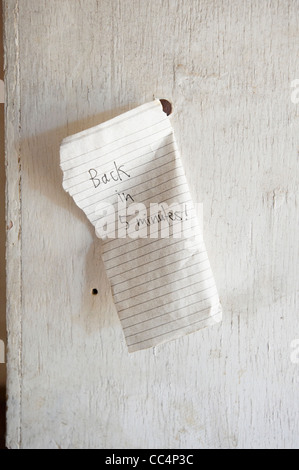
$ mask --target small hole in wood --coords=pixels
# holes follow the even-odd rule
[[[97,294],[98,296],[98,291],[95,287],[93,290],[92,288],[92,295],[96,296]]]
[[[160,100],[163,110],[167,115],[168,117],[172,112],[172,105],[168,100],[164,99],[160,99]]]

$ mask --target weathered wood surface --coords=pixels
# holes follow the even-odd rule
[[[290,343],[299,336],[298,313],[298,106],[291,101],[290,82],[298,77],[298,0],[253,1],[133,0],[5,0],[7,127],[7,220],[9,224],[7,253],[9,354],[8,359],[8,446],[14,448],[150,448],[155,447],[192,448],[299,447],[299,365],[290,360]],[[84,215],[62,189],[58,147],[64,137],[108,119],[154,97],[165,97],[174,103],[173,124],[194,199],[204,204],[204,234],[224,311],[224,323],[151,350],[128,354],[100,256],[100,245]],[[90,295],[93,288],[100,290],[97,297]]]

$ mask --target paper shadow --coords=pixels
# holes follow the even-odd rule
[[[86,256],[84,275],[84,283],[80,297],[80,304],[72,314],[72,321],[82,327],[86,334],[101,330],[104,326],[119,325],[109,283],[101,256],[101,241],[96,237],[94,229],[83,212],[75,203],[72,197],[65,192],[62,186],[63,175],[60,166],[60,144],[64,138],[106,121],[132,108],[132,105],[125,108],[119,108],[101,113],[80,121],[69,123],[62,127],[53,129],[46,132],[21,140],[21,156],[22,172],[25,176],[23,184],[27,183],[29,188],[37,194],[47,198],[55,205],[63,208],[70,217],[74,217],[87,227],[90,232],[92,242]],[[97,294],[93,294],[93,289],[97,289]],[[35,198],[30,195],[30,200]],[[27,203],[23,200],[23,205]]]

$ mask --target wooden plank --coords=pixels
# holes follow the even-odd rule
[[[6,236],[5,211],[5,165],[4,122],[4,60],[3,37],[3,26],[2,3],[0,1],[0,449],[5,448],[5,423],[6,419],[5,412],[6,390],[6,366],[5,362],[6,328],[6,290],[5,286],[6,282],[5,242]]]
[[[248,2],[213,0],[191,1],[109,0],[5,0],[6,70],[7,107],[6,111],[7,221],[14,223],[8,235],[7,261],[9,354],[8,359],[8,446],[27,448],[255,448],[299,447],[298,365],[290,361],[290,344],[298,335],[298,107],[291,100],[290,82],[298,77],[298,4],[296,0],[257,1]],[[172,120],[194,201],[203,202],[205,239],[224,310],[223,324],[157,347],[129,355],[126,347],[101,259],[101,247],[85,217],[62,189],[62,176],[59,166],[59,144],[64,137],[104,121],[155,97],[168,98],[174,105]],[[96,297],[91,294],[94,287],[100,292]]]
[[[7,402],[7,446],[13,448],[19,448],[21,444],[21,409],[22,341],[21,337],[22,331],[22,306],[21,302],[22,292],[21,267],[22,263],[21,254],[21,171],[20,148],[20,103],[19,58],[19,37],[18,33],[19,21],[19,8],[18,1],[4,1],[5,34],[4,38],[5,42],[6,100],[6,128],[5,132],[6,150],[6,177],[7,181],[6,194],[6,207],[7,235],[6,251],[7,261],[6,267],[7,289],[7,329],[8,333],[7,358],[7,387],[9,391]]]

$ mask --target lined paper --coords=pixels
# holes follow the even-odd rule
[[[97,236],[102,239],[102,255],[129,352],[149,348],[219,322],[223,316],[213,275],[190,193],[170,120],[163,111],[160,101],[154,100],[95,127],[64,139],[60,150],[64,189],[70,194],[95,228]]]

